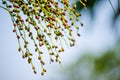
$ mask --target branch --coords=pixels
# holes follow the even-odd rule
[[[8,9],[0,5],[0,9],[1,8],[8,11]]]
[[[108,0],[113,10],[114,14],[116,14],[115,10],[111,2],[111,0]],[[118,0],[118,1],[119,1],[120,0]]]
[[[118,1],[118,10],[120,7],[119,0]]]

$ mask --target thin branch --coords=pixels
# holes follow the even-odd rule
[[[108,0],[113,10],[114,14],[116,14],[115,10],[112,4],[111,0]],[[118,0],[118,1],[119,1],[120,0]]]
[[[118,1],[118,10],[120,8],[119,1],[119,0]]]
[[[8,11],[8,9],[0,5],[0,9],[1,8]]]

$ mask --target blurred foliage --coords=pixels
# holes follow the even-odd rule
[[[103,53],[100,54],[104,54],[100,56],[96,56],[93,54],[89,53],[85,55],[84,55],[78,59],[78,60],[73,63],[75,64],[72,64],[66,68],[68,73],[67,73],[69,76],[69,80],[120,80],[120,53],[119,55],[120,49],[120,42],[118,42],[115,47],[116,48],[110,49],[108,50]]]
[[[81,0],[85,3],[86,3],[87,7],[87,12],[89,10],[91,18],[92,17],[94,17],[94,6],[98,4],[101,0],[87,0],[87,2],[83,1],[85,0]],[[77,0],[76,4],[77,6],[76,11],[78,12],[82,10],[83,8],[79,1],[80,0]]]
[[[89,0],[86,2],[83,0],[84,3],[86,3],[88,9],[89,8],[91,10],[92,10],[97,0]],[[76,4],[77,6],[76,11],[81,11],[83,8],[79,1],[80,0],[77,0]]]
[[[111,50],[113,51],[108,51],[104,53],[105,54],[100,57],[101,58],[96,58],[94,63],[95,65],[94,64],[95,68],[95,72],[99,72],[100,73],[111,70],[115,67],[118,66],[120,66],[120,60],[116,58],[116,54],[115,50]],[[109,67],[108,68],[108,66],[109,66]]]
[[[82,0],[85,4],[86,2],[87,7],[87,11],[89,11],[89,14],[92,19],[94,18],[94,7],[99,4],[101,4],[99,3],[105,0],[87,0],[87,2],[84,1],[86,0]],[[115,28],[116,30],[115,23],[120,19],[118,19],[120,15],[120,1],[118,0],[116,0],[117,5],[116,9],[117,8],[116,10],[115,7],[112,3],[111,10],[113,5],[113,7],[116,11],[114,12],[116,13],[111,16],[113,17],[112,22],[113,28]],[[77,0],[76,2],[77,8],[76,6],[76,11],[79,12],[82,10],[83,10],[83,8],[80,2],[78,1],[80,0]],[[108,2],[110,5],[109,1]],[[111,1],[112,1],[113,0],[111,0]],[[114,11],[114,10],[113,9],[113,11]]]

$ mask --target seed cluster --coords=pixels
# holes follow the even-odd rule
[[[32,55],[33,55],[29,48],[29,41],[28,41],[26,36],[27,36],[33,41],[35,48],[35,52],[38,53],[38,59],[42,67],[42,70],[41,75],[45,75],[44,74],[46,71],[45,66],[45,62],[42,57],[42,55],[46,52],[42,51],[43,46],[44,47],[48,50],[48,54],[50,57],[50,62],[57,62],[61,63],[61,61],[60,54],[58,53],[64,52],[64,47],[61,41],[65,41],[66,44],[71,47],[75,45],[75,40],[73,34],[74,32],[72,31],[76,31],[76,35],[79,36],[80,36],[79,32],[78,34],[79,28],[76,24],[76,22],[80,22],[81,26],[83,26],[83,25],[79,20],[79,16],[81,16],[81,14],[80,14],[75,11],[76,7],[76,2],[72,8],[68,0],[2,0],[3,4],[4,4],[5,8],[9,13],[11,17],[14,27],[13,32],[16,34],[19,46],[18,51],[21,51],[22,53],[22,57],[27,59],[29,64],[31,64],[34,72],[36,74],[37,72],[34,65],[32,61]],[[80,2],[85,8],[86,6],[82,0],[80,0]],[[35,33],[32,32],[34,31],[30,29],[34,28],[35,32]],[[23,41],[23,45],[21,45],[21,41]],[[24,17],[22,16],[23,14],[24,16]],[[70,20],[67,20],[68,19]],[[37,35],[34,35],[35,34]]]

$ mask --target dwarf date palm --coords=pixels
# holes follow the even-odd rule
[[[45,66],[45,62],[42,55],[45,53],[45,54],[48,54],[50,59],[50,62],[57,62],[61,63],[61,61],[60,54],[58,53],[64,52],[64,44],[70,47],[74,46],[76,41],[75,40],[74,35],[80,36],[79,30],[80,26],[83,26],[82,22],[78,19],[81,15],[81,14],[76,12],[75,10],[77,6],[76,3],[76,1],[74,0],[74,4],[73,8],[70,4],[69,0],[2,0],[2,4],[3,4],[0,8],[2,8],[7,11],[10,15],[13,25],[13,31],[16,35],[18,42],[19,47],[18,50],[19,51],[22,53],[22,57],[27,59],[29,64],[31,64],[34,72],[36,74],[37,72],[34,65],[32,61],[32,55],[34,55],[32,51],[29,49],[30,45],[28,38],[34,43],[35,51],[38,55],[38,59],[41,65],[42,70],[41,75],[45,75],[44,74],[46,71]],[[86,4],[87,0],[79,0],[81,4],[81,6],[86,8]],[[48,53],[46,53],[41,49],[46,48],[48,51]],[[21,43],[22,41],[23,43],[23,44]],[[77,24],[80,23],[79,25]]]

